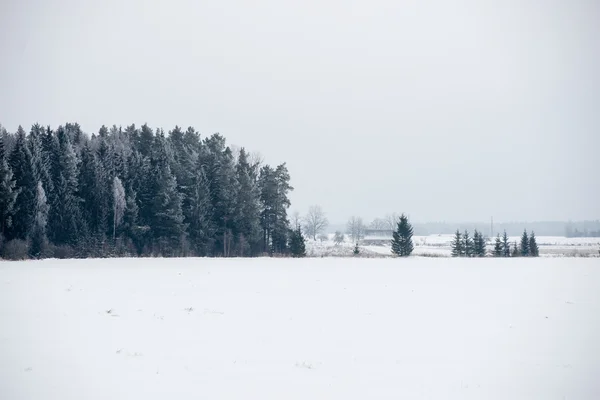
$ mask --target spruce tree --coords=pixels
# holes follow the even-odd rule
[[[260,194],[256,179],[256,174],[248,161],[247,155],[243,147],[240,151],[236,168],[236,181],[237,179],[234,209],[234,213],[236,232],[236,244],[238,248],[237,253],[242,256],[249,256],[254,254],[259,250],[260,236],[260,222],[259,218],[260,210]]]
[[[476,230],[474,231],[473,246],[473,256],[478,257],[485,257],[486,253],[486,242],[484,237],[482,233]]]
[[[452,257],[461,257],[465,254],[463,241],[462,239],[462,235],[458,229],[455,233],[455,235],[451,245],[452,247]]]
[[[19,239],[26,240],[32,225],[34,214],[36,190],[36,183],[34,179],[31,161],[31,154],[27,145],[25,132],[20,125],[16,135],[16,142],[9,158],[9,165],[13,173],[13,176],[16,183],[15,188],[19,193],[15,202],[10,227],[6,231],[6,240]]]
[[[392,246],[392,250],[393,254],[403,257],[408,257],[412,252],[414,248],[412,240],[413,233],[413,229],[411,224],[409,223],[408,218],[405,214],[402,214],[397,224],[397,230],[393,233]]]
[[[494,257],[503,257],[504,253],[503,248],[503,243],[499,233],[498,234],[495,240],[494,251],[493,253]]]
[[[189,225],[188,231],[191,245],[197,256],[205,256],[213,254],[214,247],[213,244],[214,237],[213,210],[211,200],[209,183],[204,172],[204,168],[200,162],[195,170],[195,175],[192,182],[192,190],[190,196],[190,200],[186,205],[185,213],[186,217],[186,221]]]
[[[463,242],[464,256],[467,257],[473,257],[474,255],[474,243],[467,230],[463,233]]]
[[[358,242],[357,242],[354,248],[353,252],[354,256],[358,256],[360,253],[359,245]]]
[[[510,245],[509,238],[505,229],[502,240],[502,242],[503,257],[510,257],[511,255],[511,250]]]
[[[305,241],[304,237],[301,231],[300,227],[298,227],[290,233],[290,252],[293,257],[297,258],[306,256]]]
[[[513,244],[511,257],[519,257],[521,253],[520,254],[519,248],[516,242]]]
[[[526,230],[524,230],[524,231],[521,238],[520,251],[521,256],[528,256],[530,255],[529,244],[529,239]]]
[[[529,235],[529,246],[530,256],[535,257],[539,257],[539,248],[536,239],[535,234],[532,230],[530,237]]]
[[[33,225],[30,235],[29,255],[33,258],[43,258],[48,247],[48,241],[46,231],[49,207],[47,201],[44,189],[41,181],[39,181],[36,190],[35,211]]]
[[[19,192],[16,186],[16,182],[13,176],[13,173],[7,162],[4,147],[3,138],[0,134],[0,243],[5,234],[5,230],[10,227],[16,201]]]

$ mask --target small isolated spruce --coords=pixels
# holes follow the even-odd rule
[[[290,250],[292,257],[297,258],[305,257],[306,255],[305,242],[304,237],[299,226],[291,232],[290,239]]]
[[[358,242],[357,242],[353,251],[353,254],[356,256],[360,254],[360,250],[359,247]]]
[[[503,243],[499,233],[498,234],[495,240],[494,250],[493,253],[494,257],[503,257],[504,252],[503,249]]]
[[[535,257],[539,257],[539,249],[536,241],[535,234],[532,230],[530,237],[529,238],[529,248],[530,256]]]
[[[456,230],[455,236],[452,242],[452,257],[462,257],[464,254],[464,250],[462,238],[462,235],[458,229]]]
[[[412,240],[413,233],[413,229],[411,224],[409,223],[408,218],[405,214],[402,214],[397,224],[397,230],[393,233],[392,246],[392,253],[398,256],[405,257],[409,256],[412,252],[414,248]]]
[[[520,255],[525,257],[530,255],[529,246],[529,240],[528,235],[526,230],[524,230],[524,231],[521,238],[520,251]]]

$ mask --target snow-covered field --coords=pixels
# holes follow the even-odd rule
[[[600,257],[600,238],[595,237],[581,238],[573,238],[546,236],[539,236],[537,240],[541,257]],[[413,236],[414,249],[413,256],[439,257],[451,257],[451,245],[454,235],[430,235],[428,236]],[[311,257],[332,256],[336,257],[343,256],[351,256],[355,245],[347,236],[344,243],[337,245],[333,242],[333,235],[329,234],[329,241],[315,241],[308,239],[306,243],[307,253]],[[362,256],[373,257],[391,256],[390,238],[368,238],[359,244]],[[509,237],[511,245],[520,242],[521,237]],[[488,244],[488,252],[493,252],[493,239]]]
[[[598,399],[600,394],[600,258],[480,259],[419,258],[399,259],[315,258],[311,259],[180,259],[127,259],[24,262],[0,263],[0,398],[13,400],[40,399],[302,399]]]

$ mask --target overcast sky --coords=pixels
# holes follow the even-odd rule
[[[293,180],[292,209],[304,213],[311,204],[321,204],[332,222],[343,222],[352,214],[371,219],[389,212],[407,212],[416,221],[487,221],[492,214],[497,221],[600,219],[600,3],[594,0],[402,1],[393,0],[213,1],[66,1],[0,0],[0,123],[9,131],[38,122],[55,127],[66,122],[79,122],[86,132],[97,132],[101,125],[148,124],[153,127],[193,126],[205,135],[220,131],[231,143],[261,153],[269,164],[287,162]]]

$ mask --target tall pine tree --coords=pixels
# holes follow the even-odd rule
[[[539,248],[536,239],[535,234],[532,230],[530,237],[529,235],[529,248],[530,256],[535,257],[539,257]]]
[[[526,230],[524,230],[524,231],[521,238],[520,248],[520,252],[521,256],[528,256],[530,255],[529,244],[529,239]]]

